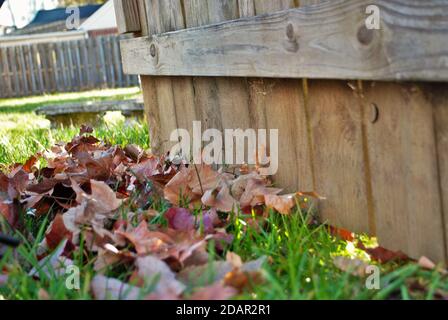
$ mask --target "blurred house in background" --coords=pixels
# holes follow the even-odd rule
[[[100,8],[93,14],[82,23],[78,30],[82,30],[88,33],[89,37],[103,35],[114,34],[118,34],[117,22],[116,19],[114,5],[114,0],[109,0]]]
[[[43,33],[51,33],[58,32],[67,31],[66,22],[67,19],[71,14],[69,10],[68,14],[66,8],[58,8],[50,10],[41,10],[37,12],[33,20],[29,24],[22,28],[17,30],[11,34],[16,35],[27,35]],[[79,6],[81,23],[94,14],[102,5],[88,5],[84,6]]]
[[[123,36],[119,36],[115,16],[113,0],[109,0],[102,5],[89,5],[80,7],[80,24],[77,29],[67,30],[66,22],[71,13],[67,13],[65,8],[38,11],[31,22],[23,28],[0,37],[0,98],[7,97],[19,97],[60,92],[72,92],[104,88],[131,87],[139,84],[138,76],[124,74],[122,67],[119,41]]]

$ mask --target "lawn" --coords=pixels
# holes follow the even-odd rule
[[[248,223],[256,214],[255,210],[245,214],[238,210],[226,216],[225,230],[234,238],[222,251],[211,245],[206,246],[209,260],[224,261],[230,251],[245,261],[255,260],[264,257],[265,261],[258,272],[257,281],[252,281],[242,289],[234,299],[447,299],[448,289],[447,276],[438,268],[426,269],[414,261],[392,261],[384,263],[377,261],[378,253],[361,248],[360,242],[368,248],[376,247],[376,240],[363,235],[349,235],[344,231],[338,230],[316,222],[314,216],[316,207],[298,205],[289,215],[283,215],[271,209],[265,209],[261,224]],[[94,267],[96,255],[85,249],[85,239],[81,239],[79,250],[73,253],[73,261],[80,267],[81,282],[79,290],[72,290],[66,287],[66,278],[52,273],[48,276],[42,275],[38,281],[29,275],[31,269],[39,267],[40,245],[53,216],[51,210],[45,215],[24,214],[24,228],[20,232],[11,230],[4,221],[0,225],[0,231],[20,238],[23,242],[18,248],[5,250],[0,261],[0,270],[8,270],[8,278],[3,285],[0,280],[0,299],[92,299],[91,282],[95,274]],[[96,91],[85,93],[65,94],[19,99],[0,100],[0,165],[6,173],[14,163],[23,163],[35,153],[49,148],[59,141],[68,142],[78,134],[79,128],[70,127],[51,129],[47,120],[34,114],[35,108],[50,103],[65,103],[77,101],[129,98],[138,94],[138,89]],[[122,121],[110,121],[94,129],[92,135],[113,145],[125,146],[134,143],[145,149],[149,148],[148,128],[142,123],[129,124]],[[377,266],[380,271],[380,288],[369,289],[366,285],[367,275],[351,266],[350,261]],[[170,206],[168,201],[151,201],[150,208],[158,213],[151,223],[158,224],[166,219],[166,212]],[[121,280],[129,279],[131,271],[124,266],[107,269],[107,274]],[[120,210],[125,214],[129,213],[131,207],[125,207]],[[155,284],[145,284],[145,289],[151,290]],[[336,257],[343,257],[340,264],[335,262]],[[299,201],[311,201],[305,197]]]

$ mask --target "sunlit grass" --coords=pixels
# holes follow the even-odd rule
[[[324,225],[309,224],[311,212],[303,212],[299,209],[287,217],[272,211],[260,229],[250,225],[239,213],[232,216],[231,223],[228,227],[228,232],[234,235],[234,241],[228,249],[240,255],[244,261],[266,256],[267,260],[263,268],[265,281],[254,286],[253,291],[241,294],[238,299],[432,299],[438,294],[448,292],[448,279],[437,271],[420,269],[416,263],[391,263],[379,266],[381,270],[381,288],[377,290],[368,290],[365,285],[365,278],[353,276],[346,272],[339,270],[333,263],[333,257],[338,256],[356,258],[375,264],[365,252],[357,248],[354,243],[345,241],[331,235]],[[52,129],[48,121],[32,112],[36,107],[46,104],[63,103],[77,101],[90,101],[94,99],[114,99],[135,97],[139,89],[125,89],[123,90],[108,90],[19,99],[0,100],[0,168],[19,162],[23,162],[36,152],[41,151],[60,141],[68,141],[77,134],[79,129],[71,126]],[[94,274],[92,266],[93,256],[75,255],[75,263],[81,266],[81,290],[70,290],[65,287],[65,277],[43,277],[39,282],[27,275],[31,268],[37,266],[36,248],[42,240],[49,220],[26,215],[26,227],[32,237],[22,236],[23,244],[14,252],[8,249],[0,260],[0,270],[8,266],[10,280],[7,286],[0,289],[0,299],[38,299],[43,297],[42,291],[53,299],[90,299],[89,284]],[[131,143],[137,144],[144,148],[150,147],[147,124],[134,122],[128,123],[117,113],[111,113],[106,116],[103,124],[95,128],[94,135],[113,144],[125,145]],[[376,240],[363,235],[356,236],[369,248],[377,245]],[[156,202],[154,208],[162,213],[158,219],[162,217],[168,206],[166,202]],[[421,292],[411,289],[416,282],[429,289]],[[127,270],[125,270],[116,277],[125,277]],[[210,245],[209,251],[213,255],[217,255]],[[88,259],[84,265],[79,259]]]
[[[33,112],[36,108],[47,105],[104,100],[117,100],[137,98],[140,93],[139,88],[127,88],[123,89],[98,90],[79,93],[68,93],[17,99],[0,99],[0,166],[24,161],[33,154],[61,141],[69,141],[77,132],[79,128],[69,127],[60,127],[53,130],[49,121],[43,116],[37,115]],[[118,144],[137,143],[145,147],[149,147],[149,139],[146,124],[136,122],[126,123],[118,113],[114,112],[106,115],[104,124],[96,128],[95,134],[102,139]]]

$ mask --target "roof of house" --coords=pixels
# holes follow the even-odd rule
[[[66,12],[66,8],[58,8],[50,10],[42,10],[38,11],[34,18],[26,27],[33,27],[38,25],[47,24],[55,22],[62,21],[66,20],[71,14]],[[80,13],[80,19],[84,19],[90,16],[98,10],[102,5],[87,5],[85,6],[79,7]]]
[[[84,21],[78,29],[81,30],[89,31],[105,29],[110,29],[117,28],[117,24],[116,19],[114,7],[114,0],[108,0],[104,5],[88,18]]]

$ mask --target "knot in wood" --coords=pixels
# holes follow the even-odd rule
[[[370,29],[369,29],[364,25],[362,25],[358,30],[357,34],[357,38],[360,43],[364,45],[369,45],[373,40],[374,33],[373,35],[374,30]]]
[[[292,23],[289,23],[287,26],[286,31],[286,35],[289,40],[295,40],[295,36],[294,27]]]
[[[154,58],[156,55],[156,47],[154,43],[153,42],[150,46],[150,55]]]

